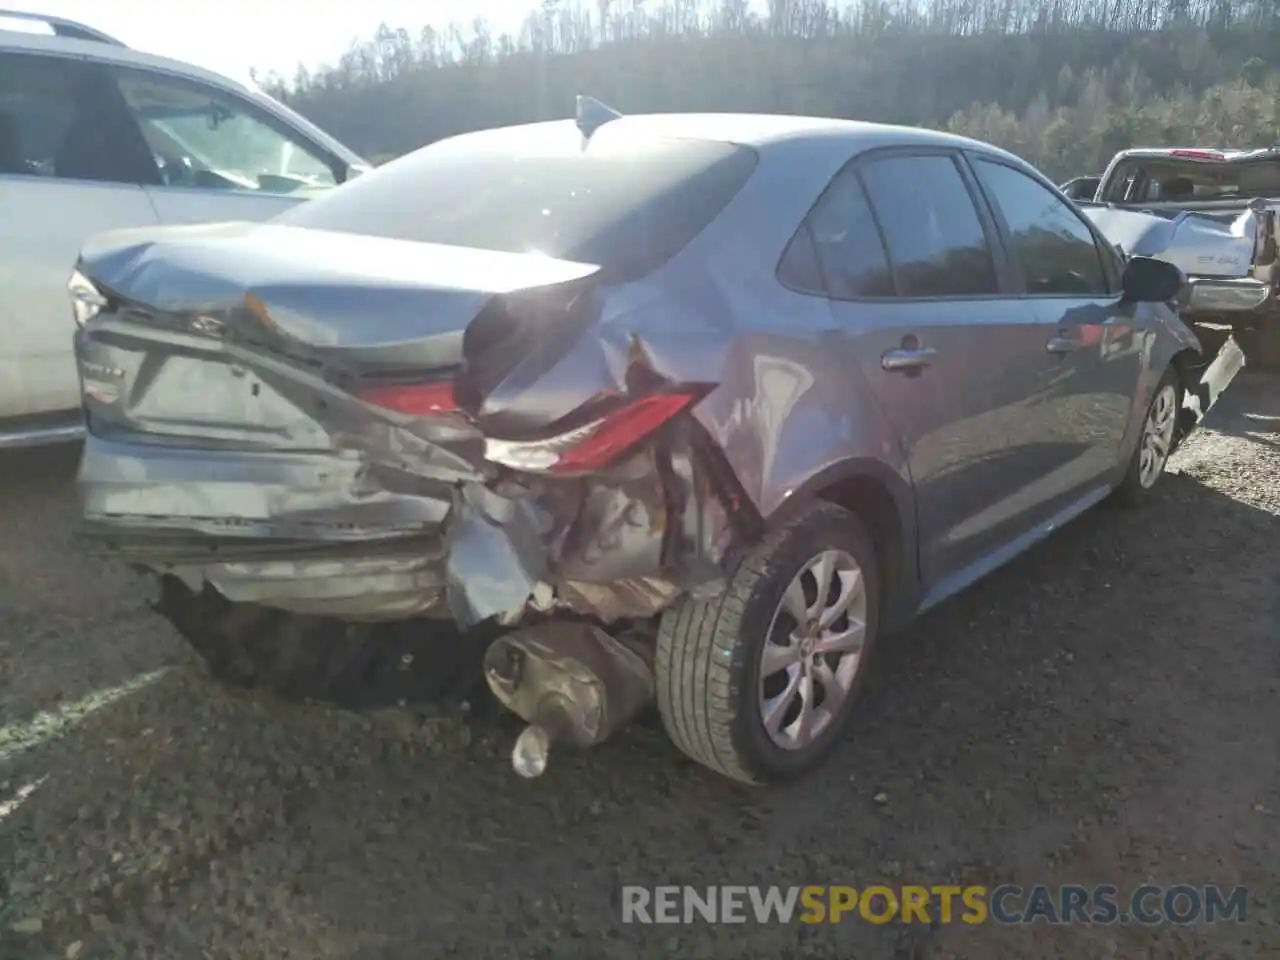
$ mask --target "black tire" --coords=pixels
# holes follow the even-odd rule
[[[352,709],[384,707],[400,704],[443,706],[460,703],[484,693],[481,659],[490,636],[483,629],[464,635],[449,622],[423,618],[383,623],[351,623],[333,618],[301,615],[253,604],[231,603],[210,587],[197,594],[174,576],[160,577],[160,598],[153,605],[200,654],[214,678],[231,686],[264,689],[286,700],[325,702]]]
[[[662,615],[656,654],[656,686],[659,711],[668,736],[683,753],[711,769],[739,781],[754,784],[795,779],[819,765],[845,733],[877,631],[881,588],[873,543],[856,515],[833,504],[818,503],[767,536],[744,555],[722,596],[706,602],[685,598]],[[762,649],[784,593],[793,578],[818,554],[832,549],[849,553],[861,569],[866,593],[866,630],[862,655],[845,700],[828,726],[805,747],[785,750],[770,739],[760,715],[759,700]]]
[[[1141,435],[1123,478],[1113,494],[1115,501],[1122,506],[1137,507],[1145,503],[1151,491],[1163,476],[1168,463],[1176,449],[1181,437],[1180,412],[1183,399],[1183,390],[1175,369],[1170,367],[1164,374],[1153,392],[1140,429],[1145,430],[1162,393],[1167,387],[1172,387],[1174,394],[1174,428],[1168,454],[1160,465],[1159,471],[1149,485],[1144,485],[1142,478],[1143,439]]]

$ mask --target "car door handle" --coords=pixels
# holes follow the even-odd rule
[[[1053,337],[1047,343],[1046,347],[1047,351],[1051,353],[1064,354],[1074,352],[1080,348],[1080,343],[1069,337]]]
[[[901,371],[914,370],[928,366],[936,354],[936,350],[931,347],[918,347],[916,348],[899,348],[889,350],[882,354],[881,363],[882,369],[889,371]]]

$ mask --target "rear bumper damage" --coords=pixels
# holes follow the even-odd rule
[[[507,484],[467,480],[396,493],[374,483],[369,471],[337,458],[313,455],[254,458],[208,450],[162,452],[150,444],[120,442],[95,435],[90,427],[80,473],[86,531],[99,549],[155,574],[175,576],[197,595],[210,586],[230,601],[352,621],[451,618],[464,629],[491,619],[515,628],[490,644],[484,660],[484,678],[498,701],[530,724],[514,745],[511,765],[526,778],[545,772],[552,743],[563,741],[586,747],[603,741],[641,711],[653,694],[652,653],[644,643],[628,642],[625,623],[606,631],[592,623],[648,618],[688,592],[709,596],[723,588],[722,561],[733,532],[730,517],[697,448],[699,427],[692,420],[673,424],[663,437],[600,478],[558,482],[540,490],[509,477]],[[537,616],[559,610],[580,616],[552,619]]]
[[[254,603],[304,614],[368,621],[427,616],[450,618],[465,629],[491,618],[512,626],[530,612],[569,611],[607,621],[652,617],[683,593],[713,594],[723,584],[720,563],[731,533],[728,516],[696,449],[696,423],[675,423],[662,440],[637,453],[606,475],[584,480],[526,481],[515,477],[486,481],[417,477],[411,488],[357,460],[324,454],[265,454],[247,458],[241,451],[194,450],[88,435],[79,476],[85,532],[97,551],[156,573],[175,575],[197,593],[207,583],[232,602]]]

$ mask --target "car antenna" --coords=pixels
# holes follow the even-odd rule
[[[594,98],[579,94],[576,98],[576,114],[575,121],[578,128],[584,137],[588,139],[601,127],[611,121],[622,117],[621,113]]]

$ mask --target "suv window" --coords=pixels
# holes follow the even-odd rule
[[[1005,220],[1010,234],[1013,254],[1021,269],[1028,294],[1083,295],[1106,295],[1109,286],[1094,236],[1079,215],[1053,192],[1026,174],[1004,164],[979,159],[974,163],[978,176]]]
[[[856,299],[862,297],[893,297],[896,291],[883,243],[862,186],[852,168],[837,175],[808,216],[788,251],[782,266],[781,277],[788,285],[805,292],[824,291],[834,299]],[[821,273],[821,279],[809,276],[801,269],[809,263],[817,263]]]
[[[100,68],[77,60],[45,55],[0,53],[0,174],[131,183],[155,182],[154,172],[147,160],[145,146],[128,127],[128,122]]]
[[[994,295],[999,292],[994,263],[980,218],[968,188],[953,158],[941,155],[886,157],[859,164],[859,172],[884,235],[899,294],[905,297],[944,297]]]
[[[639,278],[671,258],[713,221],[750,178],[758,160],[752,148],[720,141],[655,137],[605,125],[586,142],[571,120],[483,131],[439,141],[363,175],[338,190],[281,214],[277,221],[309,227],[508,252],[536,252],[550,257],[601,265],[616,279]]]
[[[330,188],[337,184],[334,168],[323,152],[300,136],[288,132],[237,97],[203,85],[160,74],[120,68],[117,75],[120,91],[151,151],[163,185],[283,194]]]

